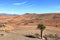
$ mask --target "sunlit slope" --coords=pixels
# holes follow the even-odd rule
[[[24,15],[20,15],[20,16],[0,16],[0,23],[3,24],[7,26],[5,28],[0,28],[0,29],[3,29],[3,30],[10,30],[10,29],[12,30],[13,29],[22,27],[23,28],[24,26],[34,26],[37,25],[38,23],[44,23],[45,25],[47,25],[47,26],[60,26],[60,14],[59,13],[52,13],[51,14],[49,13],[49,14],[24,14]],[[23,26],[23,27],[22,26]]]

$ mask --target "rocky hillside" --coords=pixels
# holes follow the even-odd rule
[[[29,26],[33,25],[37,25],[39,23],[43,23],[48,26],[60,26],[60,13],[50,13],[52,14],[48,13],[50,14],[27,14],[21,15],[17,15],[13,16],[15,15],[9,16],[11,15],[8,16],[0,15],[0,24],[2,24],[6,26],[7,25],[9,26],[5,27],[1,28],[3,27],[0,28],[3,29],[5,30],[9,28],[9,29],[13,29],[17,27],[20,27],[21,25],[25,26],[26,25],[31,25]]]

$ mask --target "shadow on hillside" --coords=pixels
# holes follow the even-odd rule
[[[26,37],[33,38],[37,38],[35,36],[31,35],[23,35]]]
[[[51,34],[47,34],[49,35],[43,35],[44,40],[60,40],[60,38],[58,34],[53,34],[55,35]],[[41,39],[40,35],[39,34],[36,34],[32,35],[23,35],[26,37],[32,38],[36,38]]]
[[[41,39],[39,37],[41,36],[39,34],[35,34],[33,35],[24,35],[25,37],[34,38],[38,38]]]

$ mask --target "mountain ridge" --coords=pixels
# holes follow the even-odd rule
[[[0,16],[19,16],[19,14],[10,14],[4,13],[0,13]]]
[[[0,22],[2,24],[8,25],[9,28],[11,27],[12,29],[11,30],[15,28],[19,28],[23,26],[24,27],[24,26],[28,26],[29,25],[29,26],[34,26],[34,25],[37,25],[38,23],[42,23],[45,24],[46,26],[60,26],[60,14],[59,13],[54,13],[54,14],[23,14],[23,15],[19,15],[19,16],[0,16]],[[13,27],[13,28],[12,27]]]

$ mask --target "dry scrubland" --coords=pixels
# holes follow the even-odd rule
[[[43,23],[46,26],[46,29],[44,30],[44,32],[43,32],[43,39],[42,40],[47,40],[44,38],[47,37],[48,40],[60,40],[60,14],[24,14],[24,15],[20,15],[20,16],[0,16],[0,40],[41,40],[40,38],[40,30],[37,29],[37,25],[38,23]],[[35,38],[37,33],[38,34],[39,38]],[[27,36],[31,36],[31,37],[27,37]],[[3,25],[3,26],[2,26]],[[1,26],[2,26],[2,27]],[[33,37],[32,37],[33,36]]]

